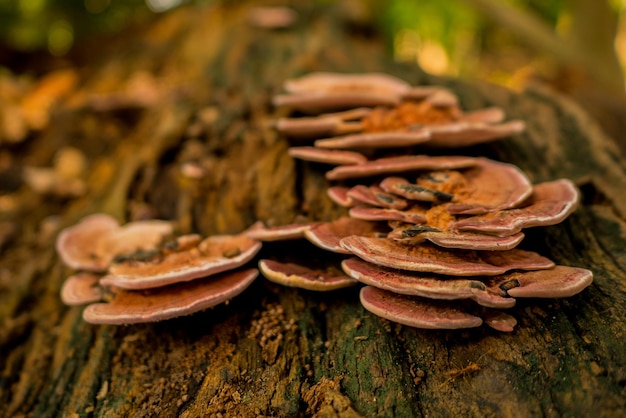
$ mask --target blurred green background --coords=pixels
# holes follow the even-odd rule
[[[371,0],[345,0],[342,4],[366,17],[382,34],[398,60],[417,63],[425,70],[433,74],[487,80],[516,89],[538,80],[573,97],[594,114],[604,127],[614,136],[624,131],[621,120],[626,120],[626,98],[624,87],[624,64],[626,60],[626,0]],[[45,72],[50,62],[76,64],[83,55],[75,53],[83,44],[98,45],[97,41],[127,31],[177,7],[212,2],[204,0],[0,0],[0,65],[15,73],[29,72],[35,74]],[[266,1],[258,5],[299,5],[294,1]]]

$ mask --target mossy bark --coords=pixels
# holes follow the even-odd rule
[[[626,248],[626,167],[612,142],[571,102],[538,88],[516,94],[495,86],[427,76],[416,67],[394,64],[371,29],[345,9],[332,5],[298,6],[300,21],[291,29],[270,31],[248,25],[246,4],[229,4],[180,10],[159,19],[140,33],[97,58],[84,74],[81,90],[102,93],[122,88],[137,71],[147,71],[161,83],[160,100],[143,109],[99,111],[90,106],[64,107],[55,114],[53,123],[25,147],[24,163],[47,165],[57,147],[70,145],[81,149],[91,162],[87,196],[69,202],[37,196],[25,189],[21,233],[2,253],[3,288],[0,297],[0,403],[5,417],[116,416],[359,416],[613,416],[624,411],[626,395]],[[355,288],[324,294],[279,287],[261,279],[229,304],[187,317],[154,324],[126,326],[93,326],[81,321],[81,309],[64,307],[57,296],[64,278],[71,273],[54,254],[54,236],[42,237],[38,227],[44,218],[58,214],[66,226],[90,212],[105,211],[125,220],[133,210],[145,210],[157,217],[175,220],[181,232],[238,233],[258,219],[274,224],[286,224],[303,215],[312,220],[329,220],[343,213],[326,198],[322,166],[293,161],[286,154],[289,142],[270,128],[279,113],[270,104],[285,78],[313,71],[385,71],[412,82],[450,85],[459,94],[464,108],[501,105],[510,117],[526,120],[528,132],[500,142],[454,152],[484,156],[518,164],[536,182],[565,177],[575,180],[582,190],[582,206],[561,225],[529,231],[523,245],[554,259],[556,263],[590,268],[596,274],[593,286],[569,300],[521,300],[510,312],[520,321],[512,334],[499,333],[486,327],[464,331],[434,331],[414,329],[390,323],[363,311]],[[261,255],[287,254],[326,258],[306,244],[266,244]],[[182,161],[200,161],[209,174],[196,181],[178,175]]]

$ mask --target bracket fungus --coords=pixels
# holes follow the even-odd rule
[[[329,199],[348,209],[349,217],[312,226],[302,233],[307,239],[326,250],[357,256],[341,261],[345,273],[368,286],[361,290],[361,301],[365,308],[390,320],[421,328],[459,328],[479,326],[483,323],[499,331],[511,332],[516,324],[515,318],[501,310],[515,306],[515,297],[567,297],[575,295],[591,284],[594,275],[588,270],[556,265],[553,261],[534,252],[516,249],[524,237],[524,228],[558,224],[573,212],[579,199],[577,189],[571,181],[564,179],[534,185],[517,166],[480,157],[445,155],[434,156],[411,154],[413,147],[463,147],[523,132],[526,124],[520,120],[505,121],[505,112],[497,107],[464,111],[453,93],[439,87],[412,87],[406,82],[378,74],[344,75],[329,73],[314,73],[285,83],[288,94],[275,98],[275,103],[318,115],[280,119],[275,128],[290,138],[318,138],[312,147],[294,147],[290,153],[294,158],[322,162],[336,166],[326,172],[326,179],[335,183],[327,191]],[[379,148],[399,148],[383,157],[375,158]],[[481,307],[468,309],[465,299],[473,300]],[[344,154],[346,149],[359,150],[357,154]]]
[[[373,186],[357,185],[346,191],[346,196],[351,199],[352,202],[357,202],[373,206],[401,210],[406,208],[409,203],[404,198],[386,192],[378,186]]]
[[[379,208],[375,207],[358,205],[351,208],[349,211],[350,216],[357,219],[372,221],[397,221],[414,224],[421,224],[426,222],[426,209],[419,206],[413,206],[407,209],[402,210],[390,208]]]
[[[258,274],[256,268],[223,273],[204,279],[153,289],[148,289],[140,292],[111,288],[112,295],[108,303],[96,303],[88,305],[83,312],[83,317],[85,321],[96,324],[128,324],[158,321],[188,315],[217,305],[226,302],[244,291],[254,280]]]
[[[465,112],[459,107],[456,95],[445,88],[434,86],[411,86],[402,80],[381,73],[357,74],[314,73],[303,77],[286,81],[284,87],[289,94],[274,96],[274,104],[313,113],[342,109],[347,110],[302,118],[282,118],[276,122],[276,128],[286,135],[297,138],[317,138],[328,136],[334,137],[316,140],[315,146],[322,148],[397,148],[425,143],[429,146],[446,147],[468,146],[505,137],[522,132],[525,128],[524,122],[517,120],[502,123],[505,117],[503,110],[499,108],[488,108]]]
[[[401,243],[419,244],[425,241],[429,241],[439,247],[470,250],[480,250],[501,251],[513,249],[523,240],[524,234],[520,232],[516,234],[502,237],[498,236],[464,232],[452,231],[443,231],[429,226],[408,224],[393,229],[387,236],[392,240]]]
[[[252,239],[264,242],[280,241],[298,239],[304,238],[305,231],[316,225],[313,223],[297,223],[279,226],[266,227],[261,221],[258,221],[243,233]]]
[[[367,285],[405,295],[420,296],[425,298],[446,300],[471,299],[483,306],[497,308],[509,308],[515,305],[515,300],[504,293],[496,286],[497,282],[491,279],[486,282],[480,278],[443,278],[437,275],[399,270],[380,266],[355,258],[350,258],[342,261],[342,268],[349,276]]]
[[[406,325],[419,328],[434,329],[448,329],[471,328],[480,326],[483,322],[481,318],[461,310],[458,306],[439,301],[438,303],[398,294],[373,287],[367,286],[361,289],[360,298],[362,305],[369,311],[383,318]]]
[[[273,102],[275,106],[288,106],[294,109],[305,111],[320,111],[358,107],[362,106],[393,105],[399,104],[404,96],[422,99],[434,98],[435,103],[442,105],[456,103],[456,97],[448,93],[441,93],[444,88],[420,88],[414,89],[406,82],[390,75],[381,73],[353,74],[344,74],[328,72],[318,72],[303,76],[299,78],[285,81],[283,85],[288,94],[275,96]]]
[[[56,250],[65,264],[75,269],[94,271],[105,271],[117,255],[134,252],[138,250],[148,250],[160,243],[165,237],[172,234],[173,230],[170,222],[153,220],[132,222],[122,227],[113,217],[103,214],[95,214],[86,217],[76,224],[61,231],[56,242]]]
[[[100,301],[102,297],[101,289],[98,286],[100,276],[97,274],[89,272],[81,272],[67,278],[63,284],[61,290],[61,299],[64,304],[69,305],[82,305]]]
[[[104,285],[130,289],[140,289],[153,288],[191,280],[212,275],[237,268],[251,260],[261,248],[261,243],[242,234],[237,236],[223,235],[213,236],[203,239],[196,235],[188,235],[180,237],[171,244],[154,253],[133,255],[114,263],[109,267],[108,274],[99,281]]]
[[[304,160],[336,165],[344,165],[361,164],[366,162],[367,158],[363,155],[359,153],[350,151],[330,150],[311,147],[291,147],[288,152],[290,156]]]
[[[477,164],[477,158],[458,156],[438,156],[416,155],[389,157],[372,160],[362,164],[339,166],[327,172],[325,177],[329,180],[341,180],[375,176],[379,175],[395,173],[402,173],[414,171],[427,171],[440,170],[459,169],[471,167]]]
[[[517,249],[513,249],[505,251],[458,251],[440,248],[429,244],[411,245],[404,245],[385,238],[374,238],[358,236],[352,236],[341,239],[341,246],[360,258],[378,265],[406,270],[427,272],[448,275],[468,276],[487,275],[498,275],[514,269],[529,270],[546,269],[555,266],[552,261],[534,252]]]
[[[172,224],[164,221],[149,221],[133,222],[121,227],[113,218],[103,214],[94,214],[85,218],[75,225],[63,230],[57,238],[57,250],[62,260],[71,268],[88,271],[80,272],[66,279],[61,290],[61,300],[68,305],[88,305],[83,312],[83,318],[89,323],[122,324],[156,321],[188,314],[217,305],[237,295],[250,285],[259,273],[256,269],[242,270],[238,269],[254,257],[261,247],[261,243],[242,234],[233,236],[221,235],[204,238],[198,235],[183,235],[170,242],[162,243],[164,237],[172,234]]]
[[[350,207],[354,206],[355,202],[352,198],[348,196],[348,192],[351,188],[340,186],[331,186],[326,191],[328,197],[334,202],[340,206],[345,207]]]
[[[376,223],[359,220],[354,218],[342,217],[335,221],[317,224],[305,231],[304,235],[306,239],[315,245],[328,251],[345,254],[351,254],[340,243],[342,238],[354,235],[363,236],[385,236],[385,229]]]
[[[570,181],[566,179],[560,179],[555,181],[538,184],[533,187],[532,195],[520,208],[489,213],[484,215],[468,217],[455,222],[453,227],[461,231],[472,231],[503,236],[513,235],[525,228],[539,226],[547,226],[556,224],[562,221],[573,212],[577,205],[579,198],[576,186]]]
[[[273,260],[261,260],[259,263],[259,268],[262,274],[270,281],[286,286],[318,291],[329,291],[351,286],[357,284],[356,280],[346,275],[340,270],[332,267],[324,269],[319,268],[313,269],[298,264],[290,263],[283,263]]]
[[[114,324],[156,321],[188,314],[222,303],[242,292],[255,278],[259,271],[242,267],[256,256],[263,242],[305,240],[327,252],[320,264],[307,253],[307,260],[294,260],[294,252],[280,254],[286,261],[273,260],[270,247],[257,267],[268,280],[282,285],[318,291],[329,291],[361,283],[360,300],[366,310],[392,321],[419,328],[452,329],[486,326],[510,333],[518,321],[504,310],[514,307],[517,298],[557,298],[574,296],[590,285],[594,276],[590,270],[559,265],[536,252],[518,249],[526,228],[558,224],[574,211],[579,200],[578,190],[570,180],[562,179],[533,185],[523,171],[511,164],[474,156],[413,154],[414,149],[463,147],[523,132],[524,121],[505,121],[505,111],[496,107],[468,111],[461,109],[455,93],[438,86],[412,86],[403,80],[381,73],[359,74],[315,73],[284,82],[285,94],[274,97],[274,104],[314,115],[282,118],[274,124],[277,130],[294,139],[316,140],[313,146],[294,146],[287,151],[292,158],[334,166],[324,174],[331,184],[326,193],[330,199],[347,210],[349,215],[325,222],[300,222],[279,226],[266,226],[259,221],[238,235],[204,237],[186,234],[165,245],[164,238],[173,234],[171,222],[145,221],[120,226],[113,218],[98,213],[59,233],[56,247],[63,262],[80,271],[64,283],[61,298],[67,305],[87,304],[83,316],[88,322]],[[379,148],[397,148],[381,156]]]

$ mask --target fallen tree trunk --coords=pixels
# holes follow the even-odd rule
[[[613,416],[624,411],[626,374],[626,294],[626,176],[624,163],[613,145],[575,105],[549,92],[534,88],[518,95],[495,86],[432,78],[414,67],[393,63],[375,38],[336,6],[302,6],[300,22],[290,29],[275,31],[249,26],[245,4],[179,10],[159,20],[113,52],[96,57],[80,88],[89,94],[76,103],[66,103],[49,127],[29,141],[27,163],[48,164],[58,146],[81,148],[90,162],[87,196],[67,202],[25,193],[30,200],[22,209],[21,232],[1,255],[3,276],[0,312],[4,329],[0,332],[0,400],[5,416],[293,416],[309,414],[324,416]],[[57,214],[67,226],[88,213],[103,211],[124,219],[145,213],[176,222],[181,233],[237,233],[259,219],[279,226],[304,215],[311,220],[331,220],[343,212],[324,196],[328,185],[318,165],[295,162],[285,154],[289,143],[270,127],[279,113],[269,102],[286,78],[317,70],[350,72],[385,71],[415,84],[445,84],[457,91],[465,108],[501,105],[510,117],[526,120],[528,132],[500,142],[462,150],[470,155],[482,155],[520,165],[535,183],[567,176],[577,182],[583,193],[583,205],[563,224],[530,232],[523,244],[560,263],[592,269],[595,283],[581,294],[566,300],[523,300],[511,311],[520,323],[509,335],[483,327],[459,332],[420,330],[396,325],[369,314],[360,306],[355,288],[323,294],[279,287],[261,279],[229,304],[188,317],[152,324],[128,326],[93,326],[81,321],[81,309],[63,307],[57,294],[69,271],[53,253],[54,235],[43,235],[41,222]],[[140,94],[116,96],[142,70],[156,82]],[[199,161],[208,174],[197,181],[178,175],[181,163]],[[307,245],[266,245],[263,251],[311,251]]]

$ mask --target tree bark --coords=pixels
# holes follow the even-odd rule
[[[201,8],[184,8],[162,17],[135,36],[93,58],[80,87],[92,99],[58,109],[49,128],[30,139],[24,162],[47,164],[58,147],[69,145],[82,149],[90,161],[87,196],[70,201],[38,197],[25,189],[20,235],[6,247],[0,258],[4,288],[0,294],[0,403],[5,417],[116,416],[488,416],[499,417],[616,416],[626,408],[626,249],[626,167],[614,145],[583,112],[566,99],[539,88],[517,94],[493,85],[430,77],[417,68],[392,62],[374,33],[333,4],[298,5],[300,20],[286,30],[265,30],[248,25],[246,3],[225,2]],[[181,233],[237,233],[259,219],[271,224],[288,224],[301,215],[311,220],[330,220],[344,213],[324,196],[328,185],[321,166],[294,161],[285,154],[290,143],[270,127],[280,112],[271,106],[271,96],[280,91],[283,79],[320,70],[345,72],[384,71],[416,84],[445,84],[456,91],[467,110],[494,104],[505,108],[509,117],[526,120],[528,132],[496,143],[454,152],[484,156],[517,164],[536,182],[568,176],[581,186],[582,206],[561,225],[530,230],[522,244],[562,264],[590,268],[595,274],[594,284],[579,295],[565,300],[521,300],[511,312],[520,322],[508,335],[484,327],[463,331],[437,331],[408,328],[378,318],[361,308],[356,288],[323,294],[276,286],[260,278],[248,290],[228,304],[187,317],[159,323],[118,327],[89,325],[81,320],[81,309],[64,307],[58,297],[62,281],[71,273],[54,254],[54,237],[41,233],[41,222],[54,214],[67,226],[90,212],[105,211],[125,220],[145,210],[156,217],[175,220]],[[157,100],[144,107],[104,110],[113,96],[92,96],[123,89],[140,70],[158,80]],[[324,260],[327,256],[304,243],[266,244],[261,255],[306,253]],[[184,161],[200,161],[209,173],[200,180],[185,179],[177,173]]]

